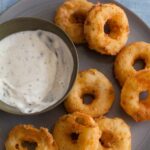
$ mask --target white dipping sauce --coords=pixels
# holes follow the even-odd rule
[[[63,97],[69,86],[69,84],[73,70],[73,59],[69,49],[62,39],[56,35],[52,33],[40,30],[30,31],[19,32],[6,37],[0,41],[0,100],[7,104],[16,108],[24,113],[31,113],[38,112],[56,103],[59,99]]]

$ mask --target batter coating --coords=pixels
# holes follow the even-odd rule
[[[53,135],[55,139],[57,144],[58,144],[59,150],[97,150],[99,145],[99,140],[100,132],[98,126],[94,120],[93,119],[93,118],[85,114],[77,112],[75,112],[75,113],[62,116],[57,122],[55,125]]]
[[[118,55],[115,61],[114,70],[115,68],[115,75],[119,82],[122,87],[127,78],[133,75],[138,72],[133,66],[136,60],[142,59],[145,63],[145,67],[144,69],[150,68],[150,44],[145,42],[136,42],[132,43],[123,48]]]
[[[97,150],[131,150],[131,135],[129,126],[121,119],[120,118],[116,118],[110,119],[112,118],[107,118],[103,117],[105,118],[97,118],[96,121],[98,123],[99,129],[100,129],[102,133],[101,137],[99,141],[100,141],[99,149]]]
[[[84,31],[83,26],[84,28],[84,22],[88,12],[92,7],[93,5],[92,3],[87,1],[88,0],[68,0],[63,3],[58,9],[55,16],[55,23],[59,26],[70,36],[74,43],[78,44],[83,43],[85,42]]]
[[[135,121],[139,121],[150,120],[150,95],[149,97],[150,89],[150,71],[149,69],[147,70],[139,71],[139,72],[127,79],[125,83],[124,84],[123,88],[121,92],[121,105],[122,107],[128,115],[129,114]],[[139,96],[141,92],[147,92],[148,94],[148,96],[144,99],[146,100],[141,100]]]
[[[26,150],[28,149],[24,146],[23,146],[25,142],[31,143],[35,144],[36,148],[36,150],[58,150],[57,146],[52,136],[48,131],[46,128],[42,128],[38,129],[35,128],[31,125],[17,125],[17,126],[13,128],[10,132],[8,137],[5,143],[5,146],[6,150]]]
[[[64,104],[68,112],[73,112],[78,111],[89,114],[90,115],[94,117],[96,117],[102,115],[103,115],[108,112],[114,100],[114,90],[112,85],[108,79],[100,72],[95,69],[88,69],[90,70],[83,71],[78,74],[76,81],[72,90],[71,91]],[[88,94],[93,96],[93,99],[91,103],[87,104],[84,103],[84,96]]]
[[[126,43],[128,38],[129,28],[128,20],[126,15],[123,9],[122,9],[118,6],[114,4],[109,3],[107,4],[98,4],[93,7],[89,13],[87,17],[84,25],[84,29],[85,37],[89,45],[90,49],[96,50],[98,52],[102,54],[111,55],[116,55],[120,50]]]

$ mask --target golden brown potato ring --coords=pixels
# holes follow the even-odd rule
[[[100,131],[101,129],[102,134],[99,141],[100,141],[99,149],[97,150],[131,150],[131,135],[129,126],[121,119],[119,118],[107,118],[103,117],[105,118],[97,118],[96,121],[98,124]]]
[[[33,143],[35,144],[36,150],[58,150],[58,149],[54,140],[53,139],[52,135],[47,131],[49,130],[45,128],[41,128],[39,129],[35,128],[31,125],[17,125],[17,126],[13,128],[10,132],[8,137],[5,143],[6,150],[27,150],[27,148],[23,146],[24,144],[24,142]]]
[[[84,29],[85,37],[88,43],[90,48],[102,54],[111,55],[116,55],[120,50],[126,43],[128,38],[129,29],[128,20],[126,15],[123,9],[122,9],[118,6],[114,4],[108,4],[98,4],[93,7],[89,13],[87,17],[84,25]],[[107,27],[107,31],[105,30]]]
[[[121,105],[122,107],[125,111],[128,114],[132,117],[133,117],[134,120],[139,121],[150,120],[150,96],[149,94],[145,99],[145,100],[140,99],[140,93],[143,92],[148,92],[148,95],[150,92],[150,70],[142,70],[144,71],[140,71],[133,76],[129,77],[124,84],[123,88],[121,92]]]
[[[136,61],[137,60],[142,59],[145,63],[145,69],[150,68],[150,45],[149,43],[141,42],[136,42],[132,43],[123,48],[118,55],[115,61],[114,70],[115,68],[115,75],[119,82],[122,87],[127,78],[133,75],[137,72],[133,66]]]
[[[64,104],[65,104],[65,108],[66,108],[68,112],[73,112],[78,111],[89,114],[90,115],[94,117],[95,117],[106,114],[110,108],[111,107],[114,100],[114,90],[112,85],[108,79],[100,72],[95,69],[88,69],[90,70],[83,71],[78,74],[77,79],[72,90],[69,95]],[[94,98],[91,103],[88,104],[84,103],[84,97],[86,94],[91,95],[94,97]]]
[[[99,145],[99,141],[100,133],[98,126],[92,117],[91,117],[86,114],[75,112],[75,113],[62,116],[57,122],[55,125],[53,133],[53,135],[59,148],[59,150],[97,150]]]
[[[83,43],[85,42],[84,31],[83,26],[84,28],[84,22],[88,12],[91,8],[93,5],[92,3],[87,1],[88,0],[68,0],[63,3],[58,9],[55,16],[55,23],[66,32],[70,36],[74,43],[78,44]]]

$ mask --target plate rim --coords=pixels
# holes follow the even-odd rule
[[[150,25],[147,24],[142,18],[143,17],[141,17],[136,13],[132,10],[127,7],[123,4],[115,0],[111,0],[112,2],[116,4],[122,6],[120,7],[124,8],[131,13],[137,17],[137,19],[139,19],[145,26],[146,27],[150,30]],[[9,9],[13,9],[13,7],[15,7],[19,4],[17,3],[21,3],[25,0],[18,0],[18,1],[9,7],[5,9],[1,14],[0,12],[0,16],[2,16],[9,11],[11,10]],[[101,0],[97,0],[97,3],[101,2],[99,1]],[[93,0],[88,0],[91,1]],[[103,1],[102,3],[104,3]],[[4,23],[3,21],[2,23]]]

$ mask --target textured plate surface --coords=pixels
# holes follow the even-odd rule
[[[103,56],[90,50],[89,51],[85,44],[77,47],[79,56],[80,66],[80,70],[91,68],[96,68],[105,74],[112,82],[115,88],[116,94],[116,98],[114,103],[112,107],[107,116],[114,117],[121,117],[131,126],[132,136],[132,150],[150,150],[150,141],[149,143],[150,135],[150,122],[136,123],[122,110],[119,104],[120,88],[117,82],[114,77],[113,72],[113,67],[114,57],[108,56]],[[43,126],[48,127],[51,131],[51,129],[58,117],[65,113],[65,109],[64,109],[63,105],[59,105],[59,106],[51,111],[44,113],[40,115],[30,116],[17,116],[13,115],[0,111],[0,150],[4,150],[4,142],[7,135],[10,129],[17,124],[24,123],[31,123],[38,127],[39,126]],[[56,8],[64,1],[62,0],[41,0],[22,0],[8,10],[0,16],[0,23],[15,17],[24,16],[33,16],[38,17],[45,18],[49,20],[53,20]],[[150,30],[139,18],[126,8],[124,6],[124,10],[125,10],[129,19],[130,26],[130,30],[131,30],[128,42],[135,41],[141,41],[150,42]],[[113,2],[115,1],[109,0],[100,0],[107,2]]]

